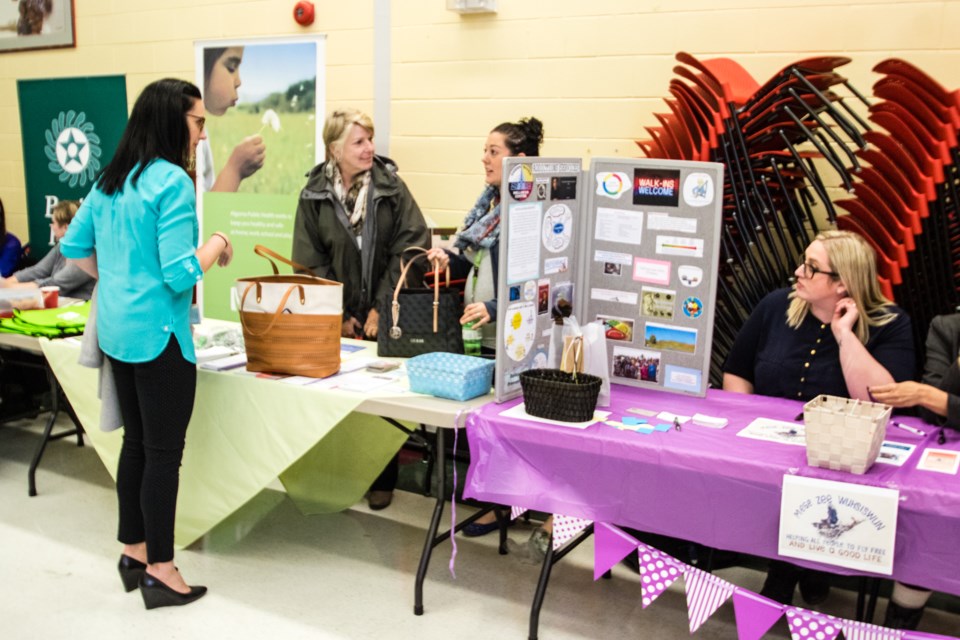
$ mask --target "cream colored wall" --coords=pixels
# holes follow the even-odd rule
[[[877,77],[869,69],[882,58],[901,57],[923,68],[948,88],[960,88],[960,1],[732,0],[720,3],[713,0],[500,0],[496,15],[460,16],[445,10],[445,0],[392,0],[392,90],[391,153],[424,211],[439,224],[456,225],[482,186],[479,159],[486,132],[500,122],[534,114],[546,123],[545,155],[637,156],[634,139],[646,136],[643,127],[656,125],[652,113],[666,111],[664,103],[676,51],[684,50],[705,58],[724,56],[737,60],[761,82],[790,62],[815,55],[847,55],[854,62],[841,70],[866,94]],[[7,206],[9,226],[16,234],[26,232],[24,180],[16,92],[16,79],[126,73],[130,104],[146,83],[169,74],[193,79],[193,40],[314,33],[327,33],[327,107],[349,105],[373,111],[373,0],[316,1],[317,23],[305,30],[292,21],[293,0],[75,0],[77,49],[0,54],[0,195]]]

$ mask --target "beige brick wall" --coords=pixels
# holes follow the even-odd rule
[[[486,132],[500,122],[534,114],[546,123],[545,154],[584,156],[637,156],[634,140],[646,136],[644,127],[657,124],[652,114],[668,110],[663,103],[678,49],[706,58],[730,56],[762,82],[789,62],[816,55],[847,55],[855,60],[842,71],[866,94],[876,78],[870,68],[883,58],[902,57],[921,67],[949,88],[960,88],[960,1],[717,0],[500,0],[497,15],[462,16],[446,11],[444,0],[392,0],[392,111],[390,151],[425,212],[439,224],[456,225],[482,186],[479,159]],[[126,73],[130,104],[145,84],[166,74],[194,78],[192,41],[222,38],[326,33],[328,108],[351,105],[373,112],[373,0],[346,2],[316,1],[317,23],[305,30],[292,21],[292,0],[75,0],[77,49],[0,54],[0,196],[7,205],[9,228],[20,235],[26,232],[24,183],[16,91],[16,79]]]

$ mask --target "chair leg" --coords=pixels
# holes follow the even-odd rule
[[[869,583],[869,588],[866,612],[865,622],[872,624],[874,619],[877,602],[879,598],[879,593],[881,582],[879,578],[868,578]]]

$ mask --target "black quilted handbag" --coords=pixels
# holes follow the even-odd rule
[[[434,263],[434,287],[411,288],[406,286],[407,273],[413,263],[426,256],[426,250],[418,247],[413,247],[407,250],[420,252],[402,267],[400,277],[392,298],[383,301],[379,316],[378,337],[378,355],[385,357],[411,357],[427,353],[440,352],[463,353],[462,329],[459,320],[462,314],[462,305],[459,290],[449,287],[449,268],[446,274],[446,286],[441,287],[438,265]]]

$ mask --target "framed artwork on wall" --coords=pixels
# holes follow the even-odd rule
[[[0,3],[0,53],[42,49],[71,47],[75,47],[74,0],[10,0]]]

